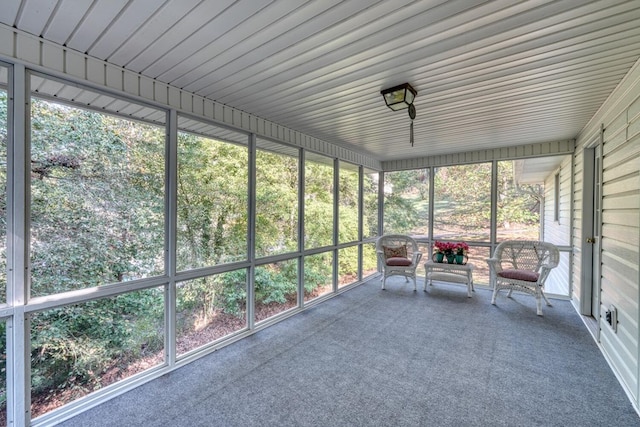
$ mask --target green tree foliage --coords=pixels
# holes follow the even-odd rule
[[[329,164],[307,161],[305,165],[305,233],[304,237],[305,243],[305,248],[310,248],[328,246],[333,244],[333,165]]]
[[[165,273],[165,128],[33,98],[31,124],[31,296],[42,296],[103,285],[116,286],[121,282]],[[150,289],[40,312],[32,316],[31,350],[32,380],[34,403],[51,398],[68,401],[133,373],[139,360],[162,357],[164,317],[164,289]],[[177,269],[184,270],[248,259],[248,147],[180,131],[178,142]],[[298,251],[298,158],[259,149],[256,156],[256,256]],[[220,313],[241,318],[246,317],[247,289],[247,269],[195,279],[178,285],[179,331],[194,332],[194,322],[213,322]],[[310,248],[333,245],[333,165],[329,163],[307,163],[305,240]],[[257,308],[296,303],[298,270],[296,259],[255,268],[255,299]],[[340,174],[340,240],[358,240],[358,172]],[[314,296],[317,289],[332,285],[332,252],[305,257],[305,296]],[[6,152],[6,98],[0,100],[0,136]],[[357,268],[357,255],[344,259],[340,270],[349,275]],[[373,212],[377,191],[367,179],[369,212]],[[1,197],[0,209],[6,211],[6,190]],[[2,186],[6,185],[6,172],[1,171]],[[5,341],[0,341],[0,350],[5,351]]]
[[[256,256],[259,257],[295,251],[297,247],[298,201],[298,158],[262,150],[257,150],[256,159],[256,227],[255,248]]]
[[[248,148],[246,147],[180,132],[178,139],[178,243],[177,264],[179,270],[209,266],[246,259],[247,255],[248,187]]]
[[[434,196],[437,202],[437,213],[434,218],[434,223],[438,223],[437,229],[446,229],[460,232],[461,237],[473,236],[477,232],[482,233],[490,228],[491,203],[491,163],[478,163],[476,164],[451,166],[442,168],[438,168],[434,176]]]
[[[518,184],[515,179],[514,173],[513,162],[498,162],[498,189],[497,212],[497,219],[498,227],[509,228],[514,224],[518,224],[526,226],[538,226],[540,219],[540,208],[543,196],[543,187],[538,184]]]
[[[108,371],[125,371],[132,361],[157,354],[164,346],[163,331],[163,305],[162,290],[152,289],[50,310],[33,315],[31,321],[32,332],[31,351],[31,360],[32,396],[56,396],[52,391],[75,391],[81,395],[88,390],[100,388]]]
[[[157,127],[35,99],[32,103],[31,136],[31,250],[32,296],[44,295],[162,273],[164,254],[164,129]]]
[[[426,234],[428,221],[429,176],[427,170],[419,169],[386,173],[385,177],[384,220],[384,232],[388,234],[393,233],[416,234]]]

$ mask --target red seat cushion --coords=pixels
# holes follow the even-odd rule
[[[498,276],[505,278],[531,282],[536,282],[539,277],[539,273],[533,271],[527,270],[509,269],[498,273]]]
[[[412,263],[412,261],[405,257],[391,257],[386,260],[386,264],[389,266],[410,266]]]

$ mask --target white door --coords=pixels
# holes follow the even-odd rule
[[[601,206],[602,174],[601,167],[601,150],[599,145],[595,150],[593,177],[593,227],[591,241],[593,245],[592,258],[592,273],[591,306],[591,316],[598,320],[600,315],[601,271],[601,257],[600,250],[602,217]]]

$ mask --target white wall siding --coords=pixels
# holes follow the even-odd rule
[[[637,399],[639,348],[638,344],[640,312],[638,310],[638,297],[640,290],[638,283],[640,258],[639,232],[640,216],[640,139],[628,139],[628,110],[625,110],[609,123],[605,123],[603,151],[602,247],[601,308],[603,312],[612,304],[618,308],[619,321],[616,335],[603,321],[601,336],[606,352],[620,364],[619,372],[626,385],[632,390],[636,390]]]
[[[399,160],[382,162],[382,168],[386,171],[392,171],[416,169],[421,168],[467,164],[485,162],[496,160],[506,160],[539,157],[545,157],[550,155],[571,154],[574,152],[575,144],[575,140],[563,140],[561,141],[548,142],[488,150],[483,150],[463,152],[451,154],[430,156]]]
[[[585,237],[581,226],[583,218],[582,206],[583,202],[583,185],[584,163],[584,146],[576,147],[576,151],[573,157],[573,183],[573,208],[572,239],[571,245],[573,249],[573,258],[572,281],[574,285],[572,288],[572,299],[578,308],[581,300],[582,290],[580,285],[582,281],[582,258],[581,245]]]
[[[551,173],[545,180],[544,185],[543,240],[559,246],[569,246],[571,242],[571,204],[572,156],[566,156],[559,168]],[[570,270],[571,266],[571,258],[565,254],[561,256],[559,266],[552,271],[546,290],[549,293],[570,296],[571,282]],[[559,174],[559,187],[558,220],[555,219],[555,197],[556,193],[555,184],[555,174]]]
[[[570,219],[571,209],[571,180],[572,160],[571,156],[567,156],[558,169],[549,175],[545,181],[544,186],[544,216],[543,220],[544,240],[557,245],[566,246],[570,245],[571,227]],[[560,187],[559,192],[559,216],[557,222],[555,219],[555,174],[559,174]]]
[[[618,310],[617,333],[601,317],[599,321],[601,346],[605,355],[621,380],[625,388],[634,399],[636,406],[640,406],[639,362],[640,358],[640,312],[638,304],[640,300],[640,95],[640,61],[632,69],[584,130],[578,140],[574,181],[575,230],[579,228],[582,216],[590,213],[580,211],[582,204],[580,191],[584,158],[579,158],[583,148],[602,123],[605,128],[602,149],[602,210],[601,253],[601,314],[613,304]],[[579,247],[584,236],[575,235],[574,245]],[[574,292],[574,298],[581,298],[580,292]],[[576,266],[580,266],[577,253]],[[574,277],[580,277],[576,270]]]

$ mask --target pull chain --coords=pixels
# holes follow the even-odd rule
[[[414,124],[413,120],[411,120],[410,129],[410,141],[412,148],[414,145]]]

